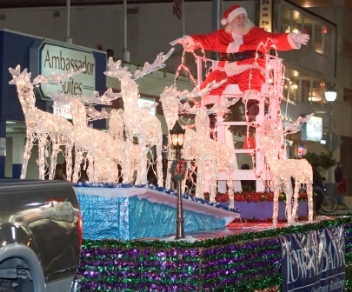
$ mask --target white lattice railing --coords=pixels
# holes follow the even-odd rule
[[[203,97],[202,101],[202,105],[224,103],[225,99],[229,99],[239,97],[243,99],[254,99],[258,100],[259,114],[256,118],[255,124],[263,122],[265,113],[264,105],[266,100],[269,102],[269,113],[273,116],[277,116],[277,104],[271,104],[279,102],[283,88],[284,74],[284,67],[280,58],[267,54],[266,57],[266,67],[265,71],[266,81],[263,85],[260,93],[250,93],[247,95],[241,92],[237,84],[228,85],[221,96],[211,96]],[[263,191],[265,186],[262,182],[271,178],[265,167],[264,157],[260,149],[260,141],[256,136],[256,151],[253,149],[235,149],[233,139],[231,133],[227,130],[228,126],[239,126],[248,125],[247,121],[239,121],[225,122],[223,119],[223,114],[218,114],[216,124],[218,141],[227,144],[232,151],[234,164],[233,181],[248,180],[256,180],[256,191]],[[202,83],[204,76],[204,70],[213,70],[217,65],[217,61],[198,56],[197,61],[197,80],[198,84]],[[236,154],[248,154],[252,156],[253,164],[255,168],[247,170],[238,168]],[[218,172],[218,180],[222,181],[226,179],[226,174],[223,172]],[[235,190],[241,187],[239,183],[234,183]]]

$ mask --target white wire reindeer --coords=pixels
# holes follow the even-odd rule
[[[31,74],[25,68],[21,74],[19,64],[15,69],[9,68],[9,72],[11,73],[13,78],[9,83],[16,85],[19,100],[21,104],[25,119],[26,127],[26,135],[27,137],[23,157],[23,161],[20,179],[25,179],[29,159],[31,155],[31,151],[33,147],[33,142],[38,141],[38,159],[39,179],[45,180],[45,150],[51,142],[52,148],[50,161],[49,180],[54,178],[57,161],[57,157],[61,146],[65,147],[64,155],[66,162],[66,170],[67,178],[71,180],[72,168],[72,151],[74,134],[72,124],[64,118],[41,110],[36,108],[35,104],[36,100],[34,93],[34,87],[44,83],[58,83],[73,76],[79,72],[68,71],[60,75],[52,74],[46,77],[39,75],[31,82]]]
[[[225,171],[227,176],[227,183],[230,200],[230,207],[234,207],[232,179],[232,156],[228,147],[224,144],[219,143],[209,137],[209,120],[207,108],[187,107],[188,104],[181,106],[181,100],[185,98],[191,98],[205,94],[210,88],[216,86],[210,83],[209,86],[201,91],[196,88],[191,92],[178,92],[173,86],[165,88],[162,94],[160,95],[165,118],[169,129],[172,128],[175,123],[179,118],[178,114],[181,107],[181,111],[196,114],[195,124],[196,126],[196,131],[189,128],[185,128],[186,131],[183,149],[183,155],[188,160],[195,160],[197,167],[197,176],[196,197],[204,198],[205,178],[206,173],[210,173],[210,202],[215,202],[217,177],[219,171]],[[169,186],[171,180],[169,172],[165,183]]]
[[[299,131],[301,125],[309,119],[310,115],[305,118],[299,118],[294,124],[290,125],[284,130],[282,126],[281,116],[273,117],[267,114],[264,118],[262,125],[256,125],[257,130],[256,134],[259,138],[262,151],[271,174],[271,178],[274,189],[273,217],[273,225],[276,226],[278,218],[278,200],[281,189],[286,193],[286,207],[287,221],[288,225],[294,224],[297,214],[299,191],[302,187],[306,187],[308,200],[308,221],[313,222],[313,208],[312,189],[313,177],[312,168],[308,161],[304,159],[287,159],[281,155],[281,150],[284,146],[284,138],[285,134]],[[292,193],[291,177],[295,180],[294,192]]]
[[[147,163],[148,165],[147,155],[150,151],[151,147],[156,146],[156,161],[158,186],[161,186],[163,181],[162,176],[162,131],[161,124],[157,117],[153,116],[145,109],[138,107],[138,100],[139,96],[138,85],[135,80],[149,73],[157,70],[165,66],[165,62],[170,56],[174,49],[172,49],[165,55],[162,53],[159,54],[153,64],[145,63],[145,64],[142,70],[136,70],[134,74],[130,73],[127,67],[122,68],[120,59],[115,64],[111,57],[109,58],[108,65],[109,70],[103,73],[109,76],[119,79],[121,82],[121,93],[124,104],[124,122],[127,147],[127,152],[131,154],[133,146],[133,139],[137,137],[140,150],[139,165],[135,184],[147,184]],[[131,164],[131,160],[127,156],[127,167],[130,168]]]
[[[127,154],[127,149],[125,140],[124,131],[124,111],[121,109],[113,109],[110,113],[109,121],[108,132],[113,138],[115,140],[120,141],[119,143],[125,143],[125,149],[124,154],[128,156],[130,163],[130,167],[121,167],[123,183],[133,183],[134,178],[133,177],[135,171],[138,171],[139,157],[139,152],[140,150],[138,145],[134,144],[132,146],[132,151]]]
[[[230,207],[234,207],[233,202],[234,202],[233,195],[233,182],[232,178],[233,168],[233,161],[231,151],[229,147],[225,144],[219,142],[213,139],[209,138],[210,133],[209,124],[209,110],[205,107],[201,107],[196,110],[195,124],[198,137],[203,137],[207,138],[206,141],[200,141],[204,147],[203,162],[207,163],[207,153],[210,152],[216,157],[215,161],[209,160],[208,164],[216,163],[212,168],[211,166],[209,171],[210,175],[210,201],[215,203],[215,198],[218,175],[219,172],[225,172],[228,190],[229,197]],[[201,191],[204,185],[204,180],[200,179],[200,185],[197,184],[197,192]],[[199,172],[200,178],[202,178],[202,174]],[[195,142],[198,144],[198,141]]]
[[[110,134],[100,130],[94,129],[88,125],[88,121],[91,121],[109,117],[109,114],[103,109],[99,112],[91,105],[96,104],[110,104],[112,100],[120,96],[119,94],[114,94],[109,88],[101,97],[97,91],[91,97],[81,96],[62,96],[58,93],[50,96],[58,105],[65,103],[69,104],[75,135],[74,134],[75,156],[75,162],[73,178],[73,182],[77,182],[79,178],[78,175],[83,155],[85,154],[89,162],[89,167],[87,171],[90,183],[109,182],[118,183],[119,177],[117,163],[124,167],[126,157],[125,153],[126,149],[124,141],[114,140]]]

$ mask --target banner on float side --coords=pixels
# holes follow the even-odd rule
[[[345,251],[344,226],[333,227],[312,231],[305,233],[292,234],[280,236],[282,261],[282,276],[283,278],[282,291],[291,292],[343,292],[345,285]]]

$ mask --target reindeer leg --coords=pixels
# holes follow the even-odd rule
[[[57,162],[57,158],[59,151],[59,146],[56,139],[54,138],[52,138],[52,151],[50,161],[49,178],[51,180],[53,180],[55,178],[55,174]]]
[[[181,184],[181,188],[184,193],[191,194],[190,189],[189,190],[186,184],[187,179],[189,172],[190,167],[190,163],[188,160],[186,163],[187,167],[186,168],[186,179],[182,180]]]
[[[145,145],[143,140],[141,141],[140,150],[141,150],[140,154],[140,158],[137,176],[136,182],[137,186],[139,184],[147,184],[147,153],[149,152],[149,148]]]
[[[126,155],[125,159],[125,163],[122,170],[123,176],[123,183],[131,183],[133,179],[133,174],[130,173],[134,170],[131,169],[131,155],[132,153],[133,141],[131,141],[131,138],[127,138],[126,143],[126,148],[128,155]]]
[[[44,180],[45,178],[45,150],[47,142],[46,136],[45,134],[41,134],[38,141],[38,159],[37,161],[39,173],[39,178],[40,180]]]
[[[312,184],[311,182],[307,182],[307,189],[308,207],[308,218],[309,222],[313,222],[313,191]]]
[[[99,159],[96,159],[96,156],[94,152],[94,154],[90,151],[88,151],[87,154],[87,160],[89,161],[89,165],[87,169],[87,175],[89,179],[90,180],[88,181],[95,182],[97,178],[96,175],[96,165],[100,164],[99,163]]]
[[[211,174],[210,181],[210,202],[215,203],[216,201],[217,182],[218,170],[214,156],[210,161],[210,176]]]
[[[278,201],[280,190],[280,181],[274,181],[274,190],[273,207],[273,216],[272,218],[273,222],[273,226],[275,227],[277,226],[278,218],[278,210],[279,204],[278,206]]]
[[[30,131],[27,131],[27,137],[24,150],[23,157],[23,161],[21,173],[20,179],[25,179],[26,177],[26,173],[28,165],[28,162],[31,155],[31,151],[33,146],[33,135],[35,134]]]
[[[294,203],[293,202],[292,214],[293,220],[297,219],[298,200],[299,195],[299,191],[301,184],[301,182],[297,180],[295,180],[295,185],[293,197]]]
[[[158,186],[163,186],[163,173],[162,156],[162,143],[160,143],[156,145],[157,167],[157,173],[158,183],[157,181]]]
[[[169,151],[168,156],[167,168],[165,182],[165,187],[166,189],[170,189],[171,187],[171,172],[170,174],[171,165],[170,161],[172,157],[171,151],[170,153]]]
[[[229,200],[229,207],[231,208],[235,208],[234,197],[233,185],[232,174],[232,166],[228,166],[226,169],[227,179],[228,192]]]
[[[67,144],[65,148],[65,154],[66,168],[66,172],[67,180],[72,181],[72,144],[70,143],[71,144]]]
[[[284,188],[284,189],[286,196],[286,209],[287,221],[288,225],[291,225],[292,223],[293,218],[292,207],[292,190],[291,177],[286,177],[284,183],[285,183]]]
[[[75,156],[74,169],[73,173],[72,180],[73,183],[77,183],[79,178],[78,175],[80,171],[80,164],[82,157],[82,151],[76,148],[75,146]]]
[[[204,161],[200,159],[199,159],[195,162],[197,162],[197,167],[198,165],[197,172],[197,180],[196,193],[196,197],[199,198],[204,199],[204,178],[203,180]]]

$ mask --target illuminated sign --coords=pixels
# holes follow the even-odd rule
[[[72,119],[72,116],[70,112],[70,108],[69,104],[63,104],[57,105],[54,101],[53,112],[56,116],[57,115],[61,116],[67,119]]]
[[[70,79],[66,80],[59,84],[42,84],[39,89],[40,93],[40,98],[49,100],[48,95],[49,93],[53,94],[59,92],[64,95],[84,95],[91,96],[95,90],[96,76],[96,65],[94,56],[92,51],[86,50],[84,48],[76,47],[72,45],[59,43],[57,44],[53,42],[41,42],[41,44],[31,48],[31,67],[38,70],[32,70],[31,72],[38,75],[48,76],[53,73],[59,74],[72,69],[75,71],[82,68],[85,68],[85,72],[74,76]]]
[[[260,0],[259,17],[259,27],[260,27],[269,32],[272,32],[272,9],[273,5],[272,0]]]
[[[322,140],[323,132],[323,121],[322,117],[312,116],[303,126],[301,132],[301,140],[306,141],[314,141],[319,142]]]

